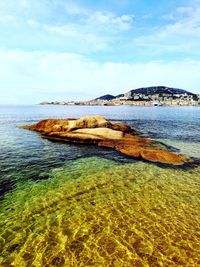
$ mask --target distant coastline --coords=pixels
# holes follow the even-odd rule
[[[174,88],[163,86],[154,86],[150,87],[146,87],[130,90],[129,92],[115,96],[108,94],[97,98],[92,100],[84,101],[45,101],[40,103],[40,105],[73,105],[96,106],[117,106],[122,105],[145,106],[200,106],[200,94],[195,94],[188,91],[182,89]]]

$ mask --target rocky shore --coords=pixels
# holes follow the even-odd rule
[[[87,144],[92,144],[101,147],[106,147],[113,148],[126,155],[134,158],[138,158],[149,161],[175,165],[182,165],[190,160],[185,157],[185,156],[174,153],[168,150],[163,144],[147,138],[139,137],[142,133],[129,127],[126,123],[109,121],[102,117],[97,115],[95,116],[88,116],[77,119],[69,118],[71,119],[49,119],[43,120],[35,124],[26,126],[20,126],[20,128],[37,131],[40,132],[42,137],[52,140],[60,140],[65,142],[69,142]]]

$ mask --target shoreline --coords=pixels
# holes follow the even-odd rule
[[[110,104],[112,105],[106,104],[92,104],[94,103],[88,104],[79,103],[69,104],[56,104],[48,103],[42,104],[44,103],[40,103],[35,105],[46,106],[87,106],[91,107],[94,106],[94,107],[98,106],[113,107],[118,106],[116,107],[123,106],[141,107],[200,107],[200,104],[190,105],[182,105],[174,104],[170,105],[168,104],[156,105],[150,104],[152,105],[146,104]]]

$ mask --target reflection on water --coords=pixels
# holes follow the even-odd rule
[[[200,240],[200,200],[199,195],[200,167],[190,170],[165,169],[151,164],[141,162],[120,164],[109,160],[93,157],[75,161],[51,172],[50,179],[37,182],[32,181],[19,184],[16,190],[7,194],[1,204],[0,213],[0,266],[30,266],[65,266],[69,267],[80,266],[114,266],[118,267],[133,266],[199,266]]]

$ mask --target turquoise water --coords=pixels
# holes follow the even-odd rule
[[[200,108],[134,107],[78,107],[56,106],[26,106],[22,107],[0,107],[0,146],[1,150],[0,161],[1,174],[0,185],[2,198],[0,204],[0,266],[124,266],[200,266],[199,258],[200,248],[200,167],[186,169],[166,167],[130,159],[110,149],[102,149],[91,146],[81,146],[70,144],[56,143],[41,139],[37,133],[16,128],[17,125],[31,124],[44,118],[80,117],[89,114],[98,114],[113,120],[124,120],[136,129],[150,131],[146,136],[164,141],[189,156],[200,159]]]

